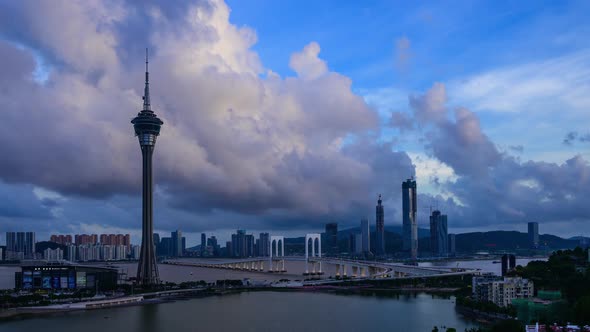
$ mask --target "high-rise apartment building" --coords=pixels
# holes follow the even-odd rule
[[[539,226],[537,222],[529,222],[528,225],[528,237],[529,245],[531,249],[537,249],[539,246]]]
[[[434,256],[446,256],[448,253],[448,237],[447,220],[447,216],[442,214],[437,210],[432,211],[430,218],[430,239],[431,251]]]
[[[417,190],[416,181],[412,179],[409,179],[402,183],[402,211],[403,233],[402,237],[403,245],[403,250],[409,253],[411,258],[414,260],[417,258],[418,246],[417,221],[416,217],[417,211]]]
[[[36,241],[34,232],[6,232],[6,246],[7,256],[11,256],[11,258],[15,258],[34,259],[35,257]]]
[[[76,245],[97,244],[98,242],[98,235],[94,234],[89,235],[87,234],[76,234],[74,237],[74,242]]]
[[[72,236],[70,235],[51,235],[50,238],[50,242],[52,242],[64,245],[68,245],[73,243],[72,240]]]
[[[338,247],[338,224],[336,223],[328,223],[325,225],[326,249],[327,254],[331,255],[335,255],[339,252]]]
[[[382,203],[381,195],[379,195],[376,208],[376,220],[375,253],[377,255],[385,255],[385,240],[384,217],[384,209]]]

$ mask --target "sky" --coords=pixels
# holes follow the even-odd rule
[[[154,228],[163,235],[178,228],[185,233],[191,246],[202,231],[224,240],[236,229],[290,236],[322,231],[325,223],[336,221],[341,228],[356,227],[362,217],[374,218],[377,195],[383,194],[386,225],[401,225],[401,181],[414,176],[418,182],[419,227],[428,227],[428,212],[434,207],[448,215],[449,231],[526,230],[527,221],[540,222],[540,232],[563,236],[590,235],[590,55],[588,1],[456,1],[449,3],[422,1],[220,1],[0,1],[0,105],[3,127],[0,138],[0,232],[36,230],[39,241],[55,233],[132,233],[132,242],[139,243],[141,220],[141,153],[130,122],[142,106],[145,48],[149,48],[151,107],[164,122],[154,155]]]

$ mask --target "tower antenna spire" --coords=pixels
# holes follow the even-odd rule
[[[145,64],[146,68],[145,75],[145,84],[143,100],[143,111],[146,111],[151,112],[151,106],[149,92],[149,81],[148,60],[148,48],[146,48],[146,53]]]

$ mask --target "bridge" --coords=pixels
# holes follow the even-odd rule
[[[438,267],[426,267],[382,262],[326,257],[321,257],[321,234],[317,233],[305,235],[305,256],[284,256],[284,236],[271,236],[267,244],[269,249],[269,256],[210,262],[198,261],[191,261],[169,260],[163,262],[164,264],[207,268],[235,270],[265,273],[286,273],[285,261],[305,261],[305,271],[302,275],[315,277],[324,274],[322,270],[322,264],[334,265],[336,269],[336,279],[357,280],[381,278],[390,279],[421,277],[430,277],[478,273],[478,270],[472,270]]]
[[[336,268],[335,278],[345,278],[349,280],[376,279],[391,279],[421,277],[430,277],[469,274],[478,273],[474,270],[439,267],[435,268],[374,261],[357,260],[327,257],[310,257],[306,258],[302,256],[283,256],[273,259],[272,264],[268,266],[269,261],[269,257],[260,257],[210,262],[198,261],[166,260],[163,264],[194,267],[244,271],[256,273],[286,273],[284,261],[294,261],[305,262],[311,265],[316,266],[322,264],[334,265]],[[304,276],[317,276],[325,272],[314,268],[311,272],[303,273]]]

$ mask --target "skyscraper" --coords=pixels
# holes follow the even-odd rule
[[[201,242],[200,246],[201,252],[202,254],[206,249],[207,245],[206,241],[207,242],[206,234],[205,233],[201,233]]]
[[[264,257],[269,255],[270,236],[269,233],[260,233],[259,240],[259,244],[258,251],[259,249],[258,255]]]
[[[456,255],[456,235],[454,234],[448,234],[448,252],[450,256],[452,256]]]
[[[325,226],[325,232],[327,247],[327,253],[331,255],[336,255],[338,252],[338,224],[336,223],[327,223]]]
[[[131,122],[133,124],[135,133],[138,138],[141,149],[143,162],[143,190],[142,201],[143,205],[142,214],[142,237],[140,258],[137,273],[137,282],[142,285],[147,286],[153,285],[159,283],[159,278],[153,241],[153,194],[152,171],[152,158],[157,136],[159,136],[160,130],[163,123],[151,109],[149,90],[149,76],[148,69],[147,48],[146,51],[146,61],[145,84],[143,100],[143,108]]]
[[[384,213],[384,208],[383,210],[381,195],[379,195],[377,204],[376,209],[376,232],[375,255],[381,255],[385,254],[385,248]]]
[[[153,236],[153,242],[155,250],[155,254],[158,256],[160,256],[164,254],[160,252],[161,248],[160,241],[160,236],[158,233],[154,233]]]
[[[537,249],[539,246],[539,233],[538,228],[539,226],[537,222],[529,222],[528,225],[528,235],[529,245],[531,249]]]
[[[369,220],[366,218],[361,220],[361,233],[362,249],[363,253],[367,254],[370,253],[370,235]]]
[[[244,257],[251,257],[255,256],[255,244],[254,235],[250,234],[246,235],[245,236],[245,244],[246,248],[245,252]]]
[[[35,255],[36,247],[35,232],[6,232],[6,248],[7,254],[18,253],[22,253],[22,258],[29,259],[33,259]]]
[[[403,250],[408,252],[414,261],[417,257],[418,243],[416,214],[417,212],[417,204],[416,181],[412,179],[409,179],[402,183],[402,210],[403,232]]]
[[[172,244],[171,256],[176,257],[181,257],[182,255],[182,234],[180,230],[176,230],[176,231],[171,232],[171,237],[172,241],[171,246]]]
[[[442,215],[440,211],[436,210],[431,213],[430,219],[430,237],[431,251],[434,256],[446,256],[448,252],[448,238],[447,219],[447,215]]]
[[[247,255],[246,232],[245,230],[237,230],[237,233],[232,235],[232,240],[233,256],[238,257],[246,257]]]

